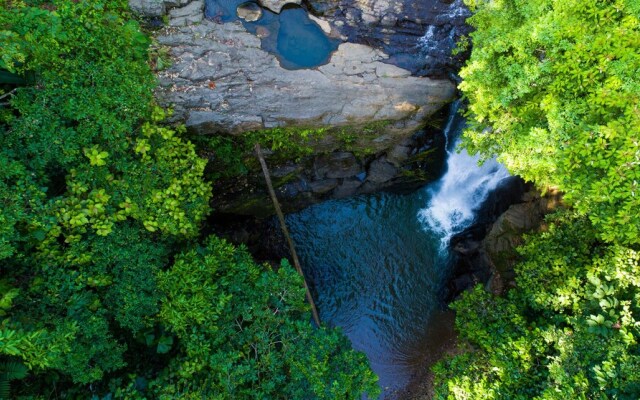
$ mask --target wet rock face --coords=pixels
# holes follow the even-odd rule
[[[544,216],[562,206],[562,193],[550,189],[544,196],[534,188],[532,184],[525,184],[516,180],[501,192],[496,193],[493,200],[494,204],[484,210],[484,220],[453,238],[451,248],[459,258],[449,282],[447,299],[452,300],[462,292],[480,283],[495,294],[500,294],[513,285],[515,276],[514,267],[519,259],[515,248],[523,243],[522,235],[540,228],[543,224]]]
[[[444,139],[435,128],[429,128],[417,135],[407,138],[386,151],[369,155],[356,154],[339,149],[314,155],[295,161],[279,162],[268,156],[267,161],[278,198],[285,212],[294,212],[313,204],[326,200],[384,191],[408,193],[440,175],[443,166],[445,153],[443,146]],[[272,215],[274,211],[265,186],[264,179],[260,171],[254,171],[240,177],[215,182],[213,203],[217,211],[224,214],[245,215],[264,217]]]
[[[388,61],[421,76],[445,76],[449,73],[457,71],[467,55],[463,53],[456,56],[451,55],[451,51],[461,36],[468,34],[471,30],[464,22],[471,14],[461,0],[424,0],[420,1],[406,0],[309,0],[313,11],[331,21],[331,25],[348,41],[367,44],[382,50],[390,56]]]

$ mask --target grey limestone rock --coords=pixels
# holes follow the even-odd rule
[[[200,23],[204,18],[204,1],[200,0],[196,0],[191,2],[184,7],[174,8],[169,11],[169,18],[170,16],[169,25],[172,26],[185,26]]]
[[[160,0],[129,0],[129,5],[132,10],[137,14],[143,15],[149,17],[157,17],[162,16],[165,12],[165,6],[164,1]]]
[[[298,127],[306,129],[328,128],[328,132],[308,143],[312,148],[311,154],[302,160],[285,160],[265,147],[264,152],[271,167],[285,210],[293,211],[327,198],[337,198],[389,189],[402,183],[403,168],[414,168],[403,164],[417,145],[411,138],[416,131],[424,127],[432,114],[455,97],[456,86],[448,80],[412,76],[408,70],[389,64],[389,58],[383,51],[364,44],[342,43],[332,55],[327,64],[311,69],[289,70],[282,68],[276,57],[262,49],[260,38],[246,31],[241,22],[220,24],[202,18],[203,1],[192,1],[188,5],[170,9],[170,26],[160,30],[157,39],[160,44],[168,47],[173,60],[172,66],[158,74],[160,86],[156,95],[161,105],[173,108],[175,121],[184,121],[192,134],[211,135],[241,135],[248,131],[281,127]],[[251,171],[245,180],[221,183],[229,190],[218,190],[215,202],[219,211],[263,216],[271,213],[259,171]],[[349,141],[348,152],[345,148],[345,136]]]
[[[328,63],[315,69],[287,70],[282,68],[275,56],[261,49],[259,38],[247,32],[240,23],[217,24],[203,19],[200,24],[165,29],[157,38],[160,43],[170,47],[174,60],[172,67],[159,75],[162,88],[158,94],[162,103],[175,108],[177,118],[184,119],[191,130],[203,134],[227,133],[239,134],[248,129],[253,129],[295,125],[307,127],[340,126],[355,127],[377,121],[391,121],[385,136],[373,144],[380,148],[389,147],[423,125],[426,119],[455,96],[455,85],[449,81],[409,76],[408,72],[383,62],[388,58],[384,53],[365,45],[349,43],[341,44]],[[179,25],[191,14],[175,11],[176,18],[181,18]]]
[[[181,7],[186,5],[192,0],[129,0],[129,6],[135,13],[146,17],[159,17],[166,14],[167,9],[174,7]]]

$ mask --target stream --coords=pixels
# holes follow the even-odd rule
[[[446,170],[440,179],[409,195],[398,195],[385,193],[328,201],[287,216],[287,222],[307,277],[313,289],[321,319],[330,325],[341,327],[356,348],[368,356],[372,369],[378,374],[385,398],[392,398],[394,392],[403,390],[415,377],[424,373],[425,366],[438,358],[438,350],[452,337],[451,316],[442,300],[442,292],[455,258],[448,247],[449,239],[472,224],[477,210],[490,193],[509,175],[501,165],[492,160],[478,167],[476,158],[455,150],[456,140],[464,126],[464,121],[457,113],[458,104],[454,103],[444,131],[447,141]]]

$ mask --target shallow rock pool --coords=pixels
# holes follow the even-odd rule
[[[220,23],[226,23],[240,20],[246,29],[260,38],[263,49],[275,55],[283,68],[292,69],[313,68],[327,63],[339,44],[339,40],[331,38],[322,30],[318,24],[310,19],[306,10],[300,7],[291,5],[284,7],[279,15],[261,7],[258,19],[254,21],[239,18],[237,10],[239,6],[247,4],[247,0],[207,0],[205,14],[207,18]]]

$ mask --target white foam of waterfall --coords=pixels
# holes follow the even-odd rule
[[[418,39],[418,45],[423,51],[428,52],[438,48],[438,43],[435,38],[435,26],[429,25],[424,35]]]
[[[479,166],[478,161],[479,157],[470,155],[464,150],[459,152],[449,149],[450,143],[457,144],[457,137],[465,125],[462,117],[457,115],[457,104],[453,105],[452,114],[447,122],[445,133],[447,140],[447,172],[430,189],[431,195],[427,207],[418,211],[418,219],[424,224],[424,228],[433,231],[441,237],[441,248],[447,247],[452,236],[462,231],[473,223],[478,209],[486,199],[490,192],[496,188],[509,174],[505,167],[494,160],[488,160]]]

